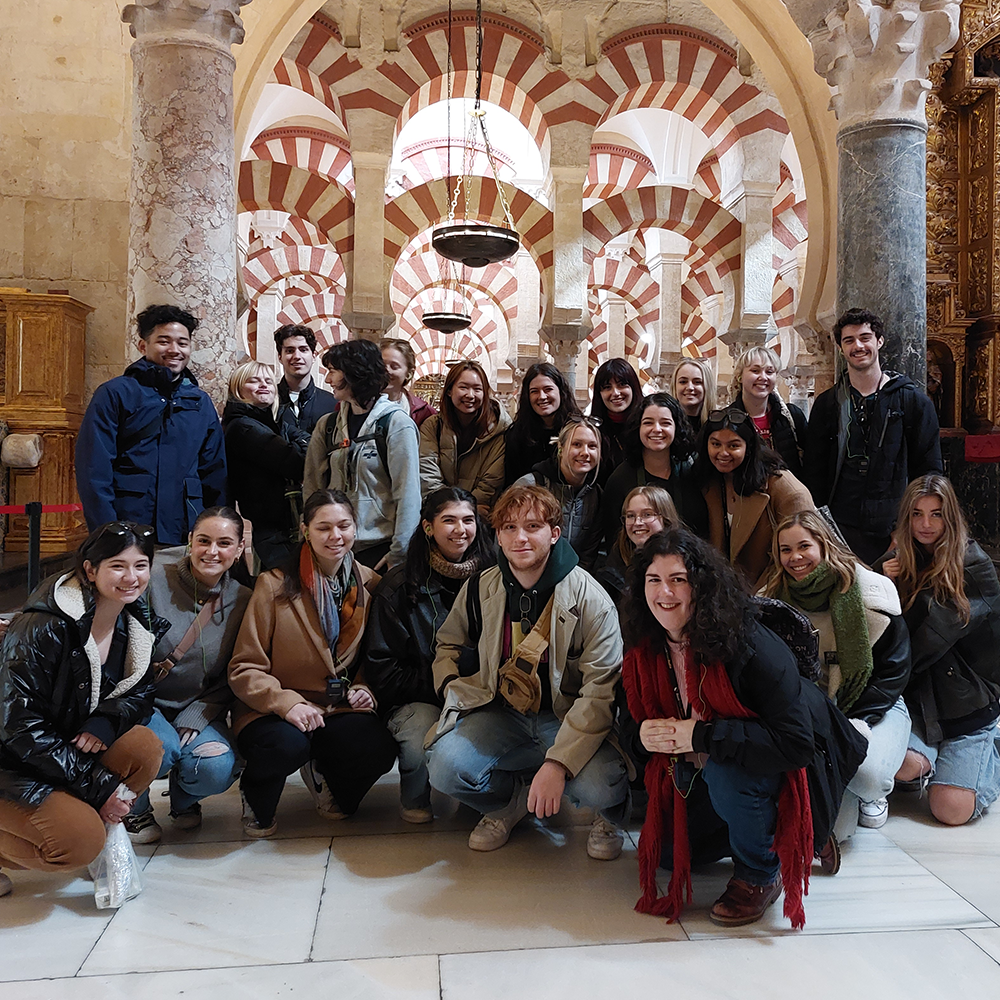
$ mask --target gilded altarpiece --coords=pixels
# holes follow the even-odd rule
[[[996,174],[1000,151],[1000,0],[966,0],[962,9],[962,34],[955,52],[930,70],[933,88],[928,97],[927,228],[928,391],[938,382],[934,396],[942,425],[983,433],[1000,426],[1000,189]]]

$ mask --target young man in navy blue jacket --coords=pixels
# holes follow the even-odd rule
[[[199,322],[195,317],[174,305],[150,306],[136,317],[139,349],[145,356],[128,367],[123,375],[102,384],[94,394],[82,422],[76,448],[76,480],[89,529],[117,519],[153,526],[157,543],[169,545],[184,544],[200,510],[226,502],[227,491],[224,441],[217,410],[187,367],[192,348],[191,337]]]

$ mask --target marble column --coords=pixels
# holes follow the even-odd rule
[[[665,391],[670,391],[673,372],[682,359],[681,299],[684,276],[684,264],[690,243],[677,234],[666,230],[651,230],[646,233],[646,264],[650,274],[658,285],[659,320],[654,331],[650,370],[651,378]]]
[[[822,25],[810,35],[818,70],[833,90],[831,105],[839,120],[838,265],[838,312],[854,307],[869,308],[884,320],[887,335],[882,368],[902,371],[923,388],[926,380],[926,96],[931,86],[927,71],[958,39],[960,7],[958,0],[937,0],[933,5],[897,0],[877,5],[867,0],[847,0],[826,16]]]
[[[607,292],[603,303],[602,314],[606,326],[609,357],[625,357],[626,351],[625,336],[626,318],[626,300],[613,292]]]
[[[130,225],[127,304],[129,319],[150,304],[178,304],[199,318],[201,324],[195,335],[191,367],[218,406],[223,402],[228,379],[240,352],[236,330],[237,284],[233,75],[235,64],[230,45],[243,42],[244,31],[238,10],[251,0],[142,0],[125,6],[121,14],[135,40],[131,48],[133,67],[133,146],[130,191]]]

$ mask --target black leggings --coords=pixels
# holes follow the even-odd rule
[[[238,747],[246,762],[241,781],[241,789],[259,824],[268,827],[272,822],[287,777],[312,759],[325,779],[340,810],[349,815],[356,811],[365,795],[380,776],[392,769],[399,749],[382,721],[372,712],[345,712],[326,717],[324,727],[306,733],[273,714],[249,722],[237,737]]]

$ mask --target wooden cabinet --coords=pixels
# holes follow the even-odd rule
[[[38,294],[0,288],[0,418],[8,424],[11,433],[39,433],[44,439],[44,453],[38,469],[10,469],[9,503],[16,505],[38,500],[44,504],[79,503],[75,481],[74,458],[76,439],[84,411],[85,340],[86,320],[93,308],[67,295]],[[44,514],[42,518],[41,553],[58,553],[77,547],[87,534],[82,512]],[[26,551],[28,546],[28,524],[25,515],[12,515],[5,541],[6,551]]]

